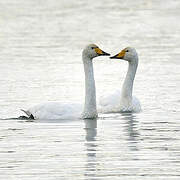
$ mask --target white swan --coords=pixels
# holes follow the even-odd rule
[[[120,52],[120,53],[112,57],[109,58],[114,59],[120,59],[128,61],[129,66],[128,69],[122,88],[122,91],[117,91],[114,93],[106,97],[101,97],[99,104],[100,105],[99,110],[101,112],[107,113],[114,112],[140,112],[141,110],[141,106],[139,100],[135,97],[132,96],[133,86],[133,84],[136,72],[138,65],[138,55],[135,49],[136,48],[128,47],[124,49]]]
[[[90,44],[83,50],[82,54],[82,58],[84,66],[85,78],[85,99],[84,110],[82,114],[83,106],[79,104],[71,104],[55,102],[51,102],[37,105],[27,110],[22,110],[29,118],[38,119],[68,119],[75,118],[92,119],[97,117],[96,100],[96,93],[94,75],[93,69],[93,65],[92,61],[94,57],[100,56],[104,56],[111,55],[103,51],[97,46],[94,44]]]

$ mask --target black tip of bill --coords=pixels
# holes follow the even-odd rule
[[[117,59],[117,55],[109,57],[111,59]]]
[[[101,55],[106,56],[110,56],[110,54],[103,51],[102,52],[103,54]]]

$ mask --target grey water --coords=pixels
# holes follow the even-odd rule
[[[180,180],[180,22],[180,2],[176,0],[149,0],[145,1],[141,0],[128,1],[118,0],[104,1],[63,0],[59,1],[53,0],[0,0],[0,139],[0,179],[17,180],[32,180],[84,179],[155,180]],[[133,94],[141,100],[142,112],[137,114],[100,114],[97,120],[59,120],[54,121],[22,120],[5,120],[5,119],[22,115],[21,109],[26,109],[41,102],[54,101],[84,103],[84,77],[81,56],[82,49],[89,43],[96,43],[101,49],[114,55],[127,46],[132,46],[136,48],[139,55],[139,64],[134,86]],[[107,94],[121,88],[128,67],[126,62],[118,60],[111,60],[106,57],[99,57],[94,60],[94,67],[97,96],[97,101],[102,94]]]

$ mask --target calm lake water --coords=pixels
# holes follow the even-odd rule
[[[147,0],[125,1],[121,0],[87,1],[79,0],[75,1],[71,0],[0,0],[0,7],[0,124],[0,180],[21,180],[93,179],[144,180],[180,180],[180,22],[180,0]],[[133,94],[140,99],[143,111],[138,114],[100,114],[97,121],[76,119],[72,120],[50,121],[5,120],[5,119],[22,115],[20,109],[26,109],[31,106],[45,101],[84,102],[84,77],[81,56],[82,49],[89,43],[95,43],[105,51],[115,54],[127,46],[132,46],[136,48],[140,59],[139,65],[135,81]],[[96,82],[97,100],[102,95],[121,88],[127,69],[127,63],[123,61],[111,60],[106,57],[100,57],[94,60],[94,69]]]

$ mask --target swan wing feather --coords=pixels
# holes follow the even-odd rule
[[[32,114],[35,119],[66,119],[73,118],[77,117],[77,118],[81,116],[82,109],[82,105],[73,103],[67,103],[51,102],[47,102],[49,103],[45,103],[34,106],[28,109],[27,111],[23,110],[23,112],[24,112],[29,116]]]
[[[118,90],[117,90],[112,93],[106,96],[101,96],[99,100],[98,107],[98,112],[103,113],[114,113],[131,111],[134,112],[139,112],[141,111],[141,107],[140,102],[135,96],[133,96],[132,101],[132,106],[130,107],[123,107],[121,103],[120,102],[121,92]]]

